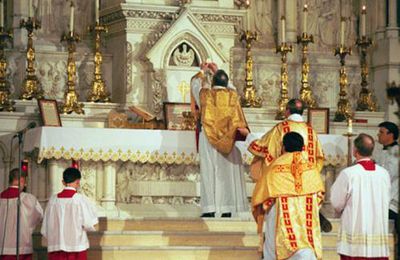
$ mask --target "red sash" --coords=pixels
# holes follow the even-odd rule
[[[57,194],[57,197],[60,198],[71,198],[76,194],[76,190],[66,189],[63,190],[63,191]]]

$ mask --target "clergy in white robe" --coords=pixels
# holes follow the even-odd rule
[[[388,218],[389,205],[390,201],[390,176],[386,170],[372,161],[370,157],[374,148],[374,141],[372,137],[366,134],[360,134],[354,141],[353,155],[356,159],[356,164],[341,171],[331,189],[331,203],[337,213],[340,214],[341,223],[338,235],[338,241],[337,250],[340,255],[342,260],[361,259],[388,259],[389,255]]]
[[[236,127],[246,127],[243,113],[240,106],[238,96],[235,90],[228,86],[229,79],[225,72],[220,70],[214,76],[212,89],[206,88],[202,86],[203,79],[195,77],[192,81],[192,96],[201,112],[201,116],[202,128],[199,134],[199,152],[200,158],[201,188],[201,197],[200,201],[202,213],[202,217],[213,217],[217,214],[223,217],[228,217],[236,213],[248,211],[248,202],[246,194],[244,174],[241,155],[240,151],[233,145],[236,133]],[[215,79],[224,77],[224,83],[215,84]],[[218,100],[222,102],[211,102]],[[231,100],[225,104],[226,100]]]
[[[88,198],[81,194],[77,193],[77,189],[79,188],[81,175],[78,169],[72,168],[67,168],[63,174],[63,182],[66,187],[59,193],[52,196],[49,201],[46,209],[41,231],[42,235],[47,238],[48,256],[48,260],[61,260],[65,259],[72,260],[83,260],[87,259],[87,249],[90,247],[86,231],[95,231],[95,226],[98,222],[97,212],[95,206],[90,202]]]
[[[9,181],[10,186],[0,194],[0,245],[1,249],[0,254],[0,259],[7,260],[17,259],[16,256],[17,204],[18,194],[18,169],[15,169],[10,172]],[[27,260],[32,259],[32,255],[33,251],[32,246],[32,233],[41,220],[43,213],[42,209],[37,199],[33,195],[24,192],[20,192],[20,223],[19,246],[19,260]],[[25,186],[26,178],[26,173],[22,172],[20,180],[20,186],[21,188]]]

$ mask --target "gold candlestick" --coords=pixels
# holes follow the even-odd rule
[[[12,39],[12,34],[4,31],[4,27],[0,27],[0,111],[6,111],[10,112],[15,111],[15,107],[14,106],[15,102],[11,100],[10,99],[10,91],[8,82],[6,81],[7,63],[4,50],[6,46],[7,41],[11,39]]]
[[[261,107],[262,103],[261,98],[257,97],[255,88],[253,84],[253,61],[251,51],[251,47],[252,42],[258,40],[258,36],[257,32],[252,32],[247,30],[247,31],[242,33],[240,40],[246,42],[246,78],[245,80],[246,84],[243,91],[242,101],[241,102],[243,107]]]
[[[297,36],[297,42],[298,44],[302,44],[302,74],[301,83],[300,94],[300,98],[304,103],[308,107],[313,108],[317,107],[317,103],[313,95],[312,90],[308,81],[309,74],[309,70],[308,49],[308,44],[310,43],[314,43],[313,39],[313,35],[310,35],[306,33],[302,33],[302,35],[301,36]]]
[[[27,61],[26,74],[23,85],[23,89],[19,99],[26,100],[30,100],[34,98],[39,99],[43,98],[43,91],[40,86],[40,84],[35,74],[34,61],[35,63],[35,50],[33,46],[33,31],[41,28],[41,24],[40,21],[33,17],[28,17],[28,20],[21,19],[20,24],[20,28],[25,28],[28,33],[28,38],[26,56]]]
[[[278,110],[275,119],[277,120],[281,120],[285,119],[285,116],[286,106],[288,102],[288,74],[287,57],[287,53],[292,51],[293,50],[292,45],[288,45],[284,42],[282,42],[280,46],[276,48],[276,53],[281,53],[281,82],[280,97],[278,101]]]
[[[73,112],[80,114],[84,114],[84,109],[83,111],[84,104],[78,102],[78,95],[75,88],[76,74],[76,65],[74,57],[74,53],[76,49],[75,43],[80,41],[80,37],[73,32],[69,32],[68,35],[63,34],[61,41],[66,41],[68,45],[68,57],[67,74],[68,80],[67,84],[67,88],[64,95],[64,104],[61,105],[61,110],[63,114],[69,114]]]
[[[340,88],[338,106],[337,110],[335,114],[334,121],[339,122],[345,121],[346,119],[351,118],[351,106],[349,101],[347,97],[347,87],[348,83],[347,76],[345,68],[345,59],[346,55],[351,55],[351,48],[348,48],[342,45],[341,46],[335,49],[335,56],[339,55],[341,67],[339,71],[340,78],[339,85],[340,83]]]
[[[108,30],[106,26],[99,24],[101,23],[97,23],[93,30],[95,31],[95,50],[94,63],[95,67],[94,72],[94,81],[92,82],[92,86],[88,93],[87,101],[92,102],[107,102],[107,103],[111,101],[110,94],[106,89],[105,83],[102,78],[102,72],[101,68],[103,57],[100,49],[101,47],[101,32],[107,33]]]
[[[361,36],[363,37],[357,39],[356,44],[360,49],[360,54],[361,76],[361,88],[358,100],[357,101],[357,106],[356,111],[376,111],[376,104],[372,98],[372,94],[368,87],[369,83],[368,82],[368,73],[369,75],[367,59],[366,58],[367,54],[367,50],[372,43],[371,39],[365,36]]]

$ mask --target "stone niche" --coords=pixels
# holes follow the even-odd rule
[[[152,47],[146,55],[153,70],[151,73],[156,74],[165,75],[165,80],[158,85],[158,89],[152,89],[156,92],[164,92],[167,94],[159,101],[178,102],[190,102],[190,79],[199,70],[199,64],[209,59],[218,64],[220,68],[225,69],[229,74],[229,60],[217,45],[214,40],[192,13],[189,8],[181,13],[179,17]]]

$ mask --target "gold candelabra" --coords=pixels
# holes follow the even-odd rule
[[[339,46],[339,47],[335,49],[335,56],[339,55],[341,67],[340,66],[339,73],[340,77],[339,82],[340,86],[338,106],[337,110],[335,114],[334,121],[339,122],[345,121],[347,119],[352,117],[351,106],[347,96],[347,88],[348,82],[347,75],[345,67],[345,58],[347,55],[351,55],[351,48],[347,48],[346,46],[342,45]]]
[[[101,51],[101,32],[107,33],[108,30],[106,26],[100,24],[100,23],[96,22],[96,24],[93,30],[95,33],[95,46],[94,67],[95,65],[94,72],[94,79],[91,88],[88,93],[87,101],[92,102],[109,102],[111,101],[110,97],[110,93],[106,90],[106,86],[104,81],[102,78],[102,71],[101,67],[103,58]]]
[[[252,32],[247,30],[247,31],[242,33],[240,40],[246,42],[246,76],[245,80],[246,84],[243,91],[242,102],[242,106],[247,107],[261,107],[262,103],[261,98],[256,96],[256,92],[255,88],[253,84],[253,60],[251,50],[251,45],[253,42],[258,40],[258,36],[257,32]]]
[[[363,36],[357,39],[356,44],[360,49],[360,54],[361,76],[361,88],[358,100],[357,101],[357,106],[356,111],[376,111],[377,107],[375,102],[373,99],[372,94],[368,87],[369,83],[368,82],[368,73],[369,75],[367,59],[366,58],[367,54],[367,50],[372,44],[371,39],[366,37],[367,36]]]
[[[64,114],[69,114],[73,112],[80,114],[84,114],[84,109],[83,111],[84,104],[78,102],[78,95],[76,91],[75,85],[76,77],[76,65],[74,57],[74,53],[76,50],[76,43],[80,41],[80,37],[75,33],[70,31],[67,35],[64,34],[61,39],[61,41],[66,41],[68,46],[68,53],[67,74],[68,80],[67,84],[67,88],[64,95],[64,102],[61,106],[61,112]]]
[[[278,102],[278,110],[275,119],[280,120],[286,119],[285,118],[285,116],[286,106],[288,102],[288,72],[287,57],[287,53],[292,52],[292,49],[293,51],[292,45],[288,45],[284,42],[282,42],[280,46],[276,48],[276,53],[281,53],[281,83],[280,96]]]
[[[10,99],[10,92],[9,85],[6,79],[7,67],[7,62],[4,49],[5,49],[8,40],[12,39],[12,34],[4,31],[4,27],[0,27],[0,111],[6,111],[10,112],[15,111],[15,107],[14,106],[15,102],[11,100]]]
[[[309,66],[310,68],[308,57],[308,44],[310,43],[314,43],[313,35],[305,33],[302,33],[302,35],[297,37],[297,43],[302,45],[302,74],[301,83],[300,94],[300,98],[304,103],[308,107],[313,108],[317,107],[317,103],[313,95],[313,93],[308,80],[309,76]]]
[[[28,38],[26,56],[27,61],[26,74],[23,85],[23,89],[19,99],[26,100],[30,100],[34,98],[39,99],[43,98],[43,91],[40,86],[39,80],[37,78],[35,74],[34,61],[35,63],[35,50],[33,46],[33,31],[41,28],[41,22],[33,17],[28,17],[27,21],[23,19],[20,22],[20,28],[25,28],[28,33]]]

